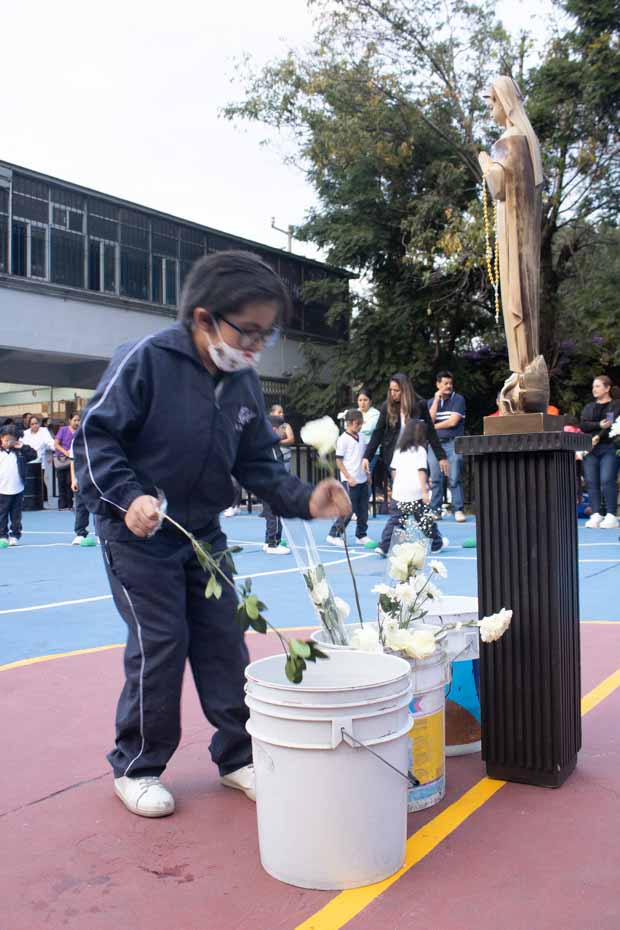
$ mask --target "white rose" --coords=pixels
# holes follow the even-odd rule
[[[366,652],[375,653],[383,653],[383,648],[381,645],[377,631],[371,627],[366,626],[355,632],[351,638],[350,644],[354,649]]]
[[[410,632],[408,630],[397,627],[387,627],[384,629],[385,641],[385,645],[392,650],[396,652],[405,651],[409,643],[411,636]]]
[[[437,648],[434,634],[429,630],[420,630],[413,631],[410,635],[409,641],[404,651],[410,657],[416,659],[424,659],[428,658],[434,654]]]
[[[334,600],[340,621],[344,623],[348,617],[350,613],[350,607],[348,603],[338,596],[334,596]]]
[[[311,591],[311,597],[315,604],[320,605],[327,601],[330,594],[330,590],[326,580],[322,580],[322,581],[315,583]]]
[[[421,543],[417,542],[415,543],[402,543],[395,546],[392,551],[392,555],[398,559],[406,562],[414,568],[419,570],[423,567],[426,557],[426,547]]]
[[[498,613],[482,618],[479,624],[480,630],[480,636],[483,642],[488,643],[498,640],[504,633],[510,625],[513,613],[512,610],[507,610],[503,607]]]
[[[391,557],[390,562],[389,573],[391,577],[398,581],[406,581],[409,576],[409,563],[401,558],[397,558]]]
[[[304,443],[316,449],[321,458],[325,458],[328,454],[334,450],[339,434],[339,429],[335,422],[328,415],[316,420],[310,421],[303,426],[301,430],[301,438]]]
[[[432,560],[430,563],[430,567],[432,571],[440,576],[441,578],[446,579],[448,575],[447,569],[443,563],[437,560]]]

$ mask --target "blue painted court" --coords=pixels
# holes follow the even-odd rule
[[[24,514],[24,536],[19,548],[0,550],[0,666],[27,658],[124,642],[124,625],[112,604],[99,548],[71,547],[73,514],[49,511]],[[236,558],[239,574],[254,578],[254,589],[269,607],[269,620],[278,627],[309,627],[316,621],[293,556],[270,556],[262,551],[264,521],[257,515],[222,520],[230,542],[244,547]],[[620,621],[620,544],[617,530],[585,529],[580,520],[579,537],[579,570],[582,620]],[[462,548],[463,541],[476,535],[473,518],[459,526],[449,519],[441,522],[441,531],[451,542],[440,556],[450,575],[440,586],[446,594],[476,595],[476,549]],[[311,526],[335,593],[355,606],[344,552],[325,543],[329,522],[320,520]],[[384,578],[386,563],[376,555],[352,544],[351,548],[364,614],[373,617],[377,598],[370,589]],[[369,534],[378,540],[386,517],[371,519]],[[355,535],[349,528],[349,540]]]

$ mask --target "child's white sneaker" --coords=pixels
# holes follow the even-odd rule
[[[263,547],[263,551],[271,555],[286,555],[290,554],[290,549],[280,543],[280,544],[273,546],[266,544]]]
[[[594,513],[585,524],[585,528],[599,528],[603,522],[603,516],[599,513]]]
[[[174,797],[162,784],[158,777],[150,776],[131,778],[125,776],[114,779],[114,789],[116,794],[129,811],[140,816],[154,818],[166,816],[174,813],[175,807]]]
[[[74,546],[78,546],[82,544],[82,539],[85,538],[80,535],[76,535],[72,541],[71,545]]]
[[[234,788],[243,791],[248,798],[253,801],[256,801],[255,782],[255,774],[253,764],[249,764],[223,776],[220,776],[220,781],[224,786]]]
[[[18,545],[19,541],[16,537],[12,536],[9,536],[9,546],[14,547]]]
[[[611,529],[615,529],[619,527],[619,522],[616,516],[610,513],[608,513],[604,518],[600,524],[600,528]]]
[[[331,545],[344,549],[345,545],[344,541],[342,537],[337,537],[329,535],[326,538],[326,542]]]

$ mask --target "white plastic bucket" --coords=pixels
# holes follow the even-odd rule
[[[404,863],[406,837],[407,779],[347,738],[345,733],[360,741],[406,776],[411,719],[408,708],[411,699],[409,662],[394,656],[343,651],[307,666],[301,685],[292,684],[285,678],[282,654],[255,661],[246,668],[246,702],[251,711],[247,728],[252,736],[260,856],[264,870],[277,879],[306,889],[339,890],[375,883],[395,873]]]
[[[480,705],[478,685],[479,633],[477,627],[448,631],[441,644],[452,663],[452,682],[446,696],[445,755],[450,756],[481,752]],[[418,629],[424,624],[465,622],[478,619],[478,601],[477,597],[448,595],[428,604],[428,613],[422,622],[415,622]],[[327,652],[349,650],[350,646],[333,645],[326,630],[322,628],[312,633],[312,638]],[[349,639],[360,627],[359,622],[345,625]],[[369,625],[376,626],[372,621]]]
[[[420,660],[408,659],[412,673],[412,698],[410,706],[413,721],[409,736],[409,767],[419,782],[418,787],[410,787],[408,791],[408,812],[414,812],[427,808],[441,801],[445,794],[445,690],[450,681],[450,659],[441,647],[431,658]]]

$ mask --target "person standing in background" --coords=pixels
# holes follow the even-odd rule
[[[29,428],[25,430],[23,437],[23,442],[35,450],[38,456],[33,461],[41,464],[42,481],[43,487],[44,501],[48,500],[47,487],[45,480],[45,473],[49,460],[49,455],[55,451],[54,439],[46,426],[42,426],[37,415],[30,415]]]
[[[455,451],[455,438],[464,435],[466,405],[464,397],[454,391],[453,374],[449,371],[440,371],[436,377],[436,391],[434,397],[427,402],[430,417],[439,436],[449,464],[448,484],[451,494],[451,500],[455,521],[461,523],[466,521],[464,510],[464,499],[461,479],[462,467],[462,456]],[[432,484],[431,508],[436,519],[441,519],[443,495],[443,475],[433,450],[429,449],[428,455]]]
[[[13,425],[4,426],[0,430],[0,538],[11,547],[18,545],[22,532],[22,509],[25,481],[25,471],[27,463],[34,460],[37,455],[36,451],[21,441],[17,436],[18,428]]]
[[[278,404],[274,404],[270,410],[270,416],[273,417],[281,418],[281,423],[278,428],[279,442],[279,447],[282,454],[282,460],[287,471],[291,473],[292,448],[295,444],[295,437],[294,432],[290,424],[286,422],[283,407]]]
[[[53,460],[57,475],[59,496],[58,503],[59,511],[72,509],[73,501],[73,493],[71,487],[70,462],[69,455],[73,441],[74,435],[80,424],[80,414],[74,414],[66,425],[59,429],[54,441],[55,451]]]
[[[593,436],[593,445],[583,461],[586,488],[593,513],[585,525],[590,528],[614,529],[618,527],[617,510],[617,477],[620,460],[617,456],[613,441],[609,436],[609,431],[614,421],[620,414],[620,400],[614,400],[612,396],[612,381],[605,375],[599,375],[593,380],[592,391],[594,401],[585,405],[581,417],[581,428],[583,432]]]

